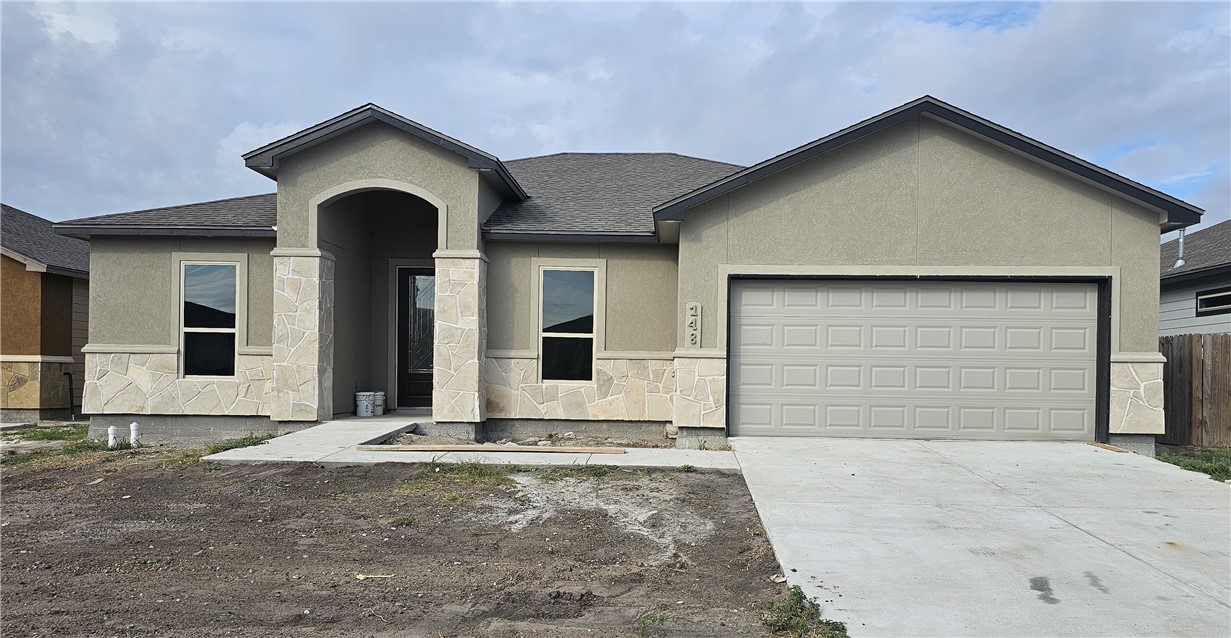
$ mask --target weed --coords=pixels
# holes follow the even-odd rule
[[[637,618],[634,625],[634,632],[640,636],[648,636],[655,632],[657,628],[662,627],[669,620],[668,616],[661,614],[646,614]]]
[[[690,473],[695,471],[695,466],[688,464],[683,464],[676,468],[677,471],[683,473]]]
[[[1176,465],[1184,469],[1208,474],[1211,479],[1219,481],[1231,480],[1231,449],[1223,448],[1204,448],[1198,447],[1159,454],[1156,459]]]
[[[555,467],[543,469],[539,475],[539,479],[545,482],[553,482],[568,478],[591,478],[600,479],[608,476],[618,469],[615,465],[586,465],[584,466],[577,466]]]
[[[831,638],[849,638],[844,623],[823,618],[815,599],[806,598],[800,586],[790,586],[785,600],[769,603],[768,610],[761,613],[761,623],[774,634],[798,637]]]
[[[697,449],[703,451],[707,449],[707,441],[704,439],[700,439],[697,445]]]
[[[407,516],[402,516],[392,520],[388,523],[391,528],[395,528],[408,527],[413,525],[413,521],[411,517]]]
[[[26,441],[76,441],[86,438],[88,425],[79,426],[69,426],[38,428],[27,428],[14,433],[14,437]]]
[[[277,435],[271,433],[261,434],[250,433],[246,436],[231,440],[225,441],[207,446],[203,455],[211,455],[234,449],[247,447],[262,444]]]

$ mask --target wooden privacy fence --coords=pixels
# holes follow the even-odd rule
[[[1231,447],[1231,334],[1190,334],[1160,337],[1160,351],[1167,359],[1163,372],[1165,397],[1164,402],[1166,429],[1160,442],[1165,444],[1222,447]]]

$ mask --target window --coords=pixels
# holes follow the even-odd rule
[[[203,263],[181,262],[181,368],[183,376],[213,376],[230,377],[235,375],[237,328],[237,279],[238,265],[234,263]]]
[[[595,286],[596,270],[589,269],[543,268],[541,272],[540,305],[540,339],[539,348],[541,376],[542,380],[592,381],[595,344]]]
[[[1231,287],[1204,291],[1196,293],[1196,316],[1204,316],[1224,314],[1231,314]]]

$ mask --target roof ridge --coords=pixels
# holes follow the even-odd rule
[[[516,162],[535,159],[541,159],[571,155],[594,156],[631,156],[636,155],[659,156],[671,156],[740,168],[745,168],[738,164],[670,151],[561,151],[554,153],[522,157],[506,161],[509,162]]]

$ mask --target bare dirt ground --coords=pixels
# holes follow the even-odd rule
[[[786,591],[770,580],[778,568],[742,479],[737,476],[712,473],[624,471],[612,469],[504,469],[393,464],[351,468],[321,468],[308,465],[210,466],[180,452],[92,451],[76,456],[6,467],[2,474],[3,521],[0,525],[0,632],[5,636],[593,636],[597,635],[762,636],[759,611]]]

